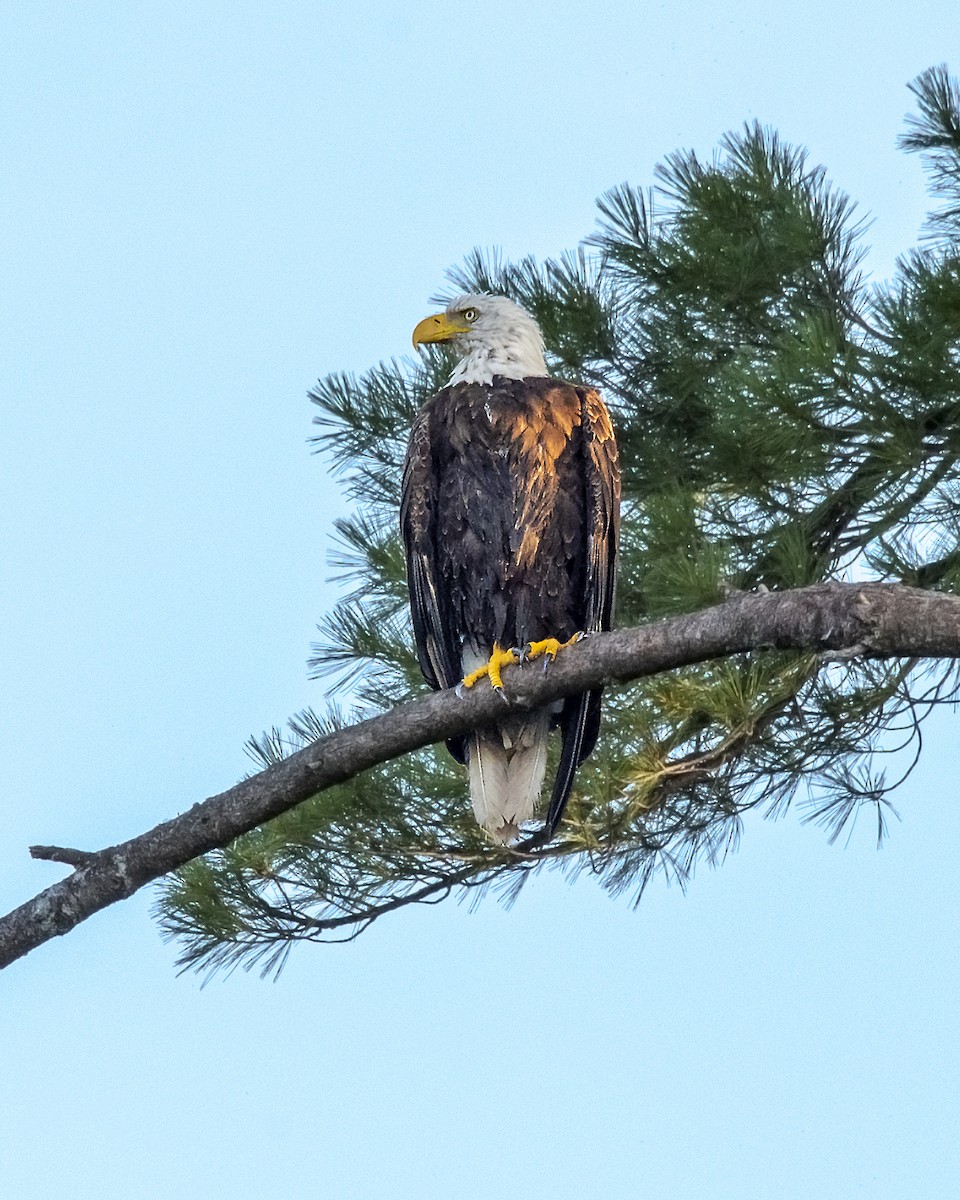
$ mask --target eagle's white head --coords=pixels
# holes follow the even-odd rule
[[[517,379],[533,376],[546,376],[548,371],[544,357],[544,342],[538,325],[529,313],[506,297],[488,294],[465,294],[453,300],[444,312],[427,317],[416,326],[413,335],[413,345],[436,342],[451,342],[462,357],[449,380],[450,385],[465,382],[490,384],[495,376]]]

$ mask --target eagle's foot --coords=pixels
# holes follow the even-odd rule
[[[540,657],[544,658],[544,670],[560,650],[576,643],[584,638],[585,634],[581,631],[576,633],[566,641],[562,642],[555,638],[549,638],[534,642],[527,643],[521,653],[521,660],[525,662],[532,661]]]
[[[492,687],[499,693],[503,693],[503,684],[501,674],[502,669],[507,665],[518,663],[520,658],[516,651],[509,649],[502,649],[498,644],[494,644],[493,650],[487,663],[465,676],[458,687],[457,692],[462,694],[462,690],[471,688],[484,677],[488,678]]]

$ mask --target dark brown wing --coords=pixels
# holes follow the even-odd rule
[[[438,586],[439,574],[437,560],[437,479],[431,433],[431,407],[427,406],[418,414],[411,431],[403,473],[400,513],[401,536],[404,544],[412,615],[417,653],[423,675],[433,689],[452,687],[460,680],[460,648],[453,643],[443,601]]]
[[[583,440],[582,461],[587,564],[584,603],[584,632],[598,632],[611,628],[615,592],[619,527],[620,473],[617,447],[609,414],[597,391],[577,388],[580,397]],[[597,690],[567,699],[561,712],[562,749],[545,826],[546,836],[552,836],[562,816],[570,794],[576,769],[594,749],[599,731],[601,691]]]
[[[586,599],[587,603],[587,632],[607,631],[611,626],[615,594],[619,531],[620,475],[618,452],[609,412],[596,391],[578,389],[583,399],[583,428],[585,448],[585,476],[588,566]]]

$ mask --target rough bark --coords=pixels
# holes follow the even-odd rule
[[[51,938],[66,933],[88,917],[201,854],[217,848],[320,791],[378,763],[481,726],[502,713],[504,700],[487,688],[476,688],[461,699],[446,690],[397,706],[392,711],[331,734],[272,767],[129,841],[92,853],[55,847],[33,847],[34,856],[75,866],[74,873],[0,919],[0,969]],[[781,593],[740,594],[713,608],[631,629],[596,635],[565,651],[546,673],[538,667],[508,669],[503,680],[511,704],[527,709],[614,681],[623,681],[752,649],[789,648],[878,657],[960,657],[960,597],[892,585],[828,583]]]

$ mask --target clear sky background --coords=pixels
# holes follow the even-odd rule
[[[648,186],[657,160],[681,145],[709,154],[724,132],[756,117],[805,146],[872,219],[870,271],[881,280],[916,238],[927,206],[919,162],[895,150],[914,75],[941,60],[960,72],[960,23],[955,0],[774,5],[748,0],[594,3],[156,3],[31,3],[6,5],[0,23],[0,698],[0,900],[5,911],[61,876],[62,868],[27,859],[32,841],[96,848],[133,835],[234,782],[247,768],[243,740],[324,696],[304,666],[316,620],[335,601],[325,556],[341,498],[324,462],[308,453],[310,387],[318,375],[408,353],[410,332],[448,268],[476,245],[545,256],[572,246],[594,228],[594,197],[622,180]],[[741,850],[682,890],[654,883],[637,910],[587,879],[536,878],[510,912],[488,898],[476,913],[454,903],[394,915],[348,947],[300,947],[276,984],[240,972],[202,988],[196,975],[177,977],[141,892],[0,975],[0,1194],[22,1200],[277,1196],[367,1198],[656,1196],[677,1199],[951,1198],[960,1195],[960,1034],[958,1030],[958,719],[952,712],[930,723],[922,765],[897,798],[903,819],[879,853],[865,821],[844,848],[791,814],[776,824],[748,818]]]

